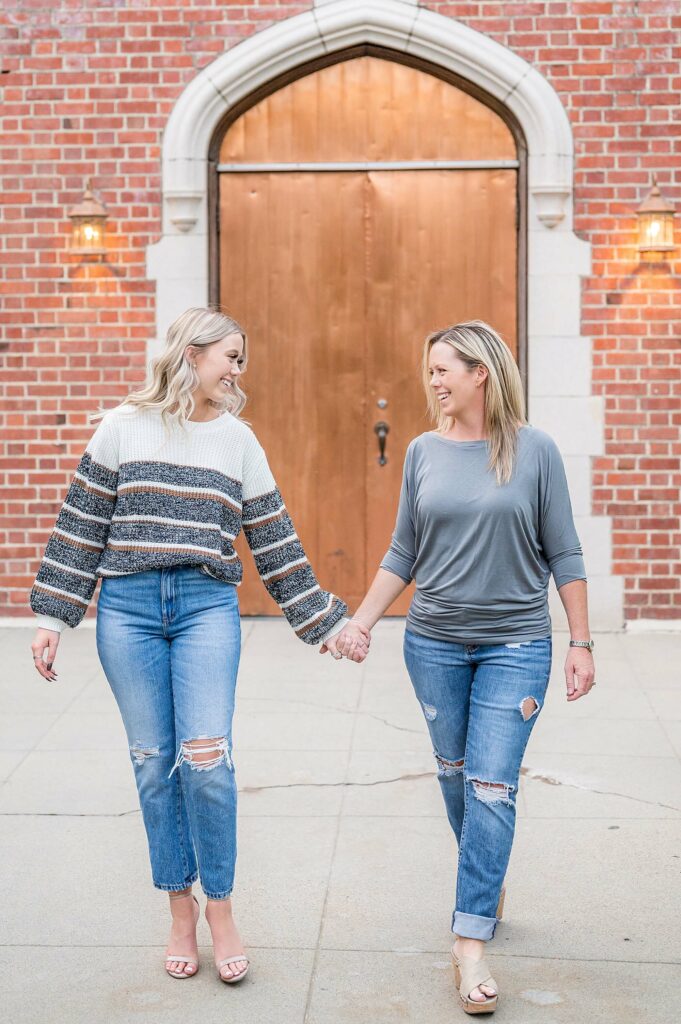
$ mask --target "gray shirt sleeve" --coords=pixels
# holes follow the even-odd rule
[[[562,458],[555,442],[551,441],[543,450],[539,481],[539,507],[540,511],[539,540],[557,588],[577,579],[586,579],[582,550],[574,523],[566,476]]]
[[[400,577],[404,582],[409,583],[413,577],[413,569],[416,558],[416,536],[412,489],[413,485],[412,474],[412,445],[410,445],[406,453],[403,470],[403,476],[396,522],[390,546],[380,565],[380,567]]]

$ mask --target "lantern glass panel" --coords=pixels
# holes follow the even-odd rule
[[[77,218],[74,222],[72,238],[72,251],[84,255],[91,254],[100,255],[104,253],[104,224],[97,218],[87,218],[81,220]]]

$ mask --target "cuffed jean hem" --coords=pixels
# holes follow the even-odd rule
[[[184,890],[193,884],[198,878],[198,872],[191,875],[184,883],[176,885],[169,885],[153,882],[154,887],[162,891],[169,892],[176,892]]]
[[[233,889],[225,892],[213,893],[208,892],[204,889],[204,893],[207,898],[213,900],[220,901],[225,900],[231,897]]]
[[[456,911],[454,915],[452,927],[452,932],[461,937],[487,941],[493,937],[497,923],[497,919],[468,914]]]

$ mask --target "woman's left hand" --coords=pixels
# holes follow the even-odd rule
[[[350,660],[360,663],[365,659],[368,653],[371,639],[370,632],[367,628],[351,620],[340,632],[329,638],[320,650],[322,654],[329,650],[335,658],[345,657]]]
[[[595,668],[592,654],[587,648],[569,647],[565,665],[565,672],[568,701],[574,701],[587,694],[595,684]]]

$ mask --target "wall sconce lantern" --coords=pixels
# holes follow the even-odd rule
[[[673,220],[676,210],[661,194],[655,177],[653,177],[652,189],[637,210],[638,228],[638,250],[648,261],[663,258],[664,254],[674,250],[674,229]]]
[[[95,198],[88,179],[82,201],[67,214],[72,223],[72,233],[70,251],[75,254],[82,256],[94,256],[100,259],[106,255],[105,238],[105,224],[108,217],[106,208]]]

